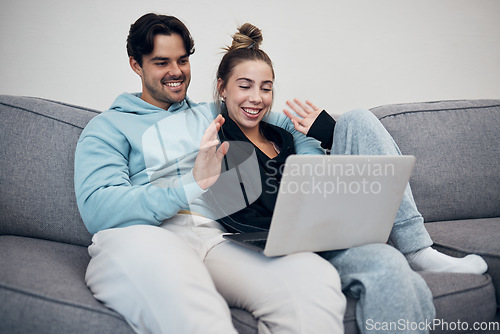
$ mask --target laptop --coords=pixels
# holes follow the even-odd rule
[[[268,232],[225,234],[223,238],[260,252],[269,257],[280,256],[300,252],[317,252],[343,249],[373,243],[386,243],[392,228],[415,162],[415,156],[366,156],[344,155],[291,155],[286,161],[279,189],[274,212]]]

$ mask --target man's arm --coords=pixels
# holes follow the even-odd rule
[[[188,207],[189,202],[200,196],[203,191],[194,180],[192,171],[175,180],[168,180],[162,185],[147,183],[143,185],[132,185],[129,177],[128,158],[128,143],[125,137],[120,138],[120,134],[106,136],[107,141],[93,135],[88,135],[86,130],[78,142],[75,157],[75,190],[78,206],[83,220],[87,228],[92,234],[101,230],[116,227],[122,227],[139,224],[159,225],[163,220],[173,216],[181,209]]]

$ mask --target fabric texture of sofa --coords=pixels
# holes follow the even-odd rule
[[[1,166],[0,183],[0,333],[134,333],[121,316],[95,300],[83,280],[89,258],[87,247],[91,242],[91,236],[84,226],[76,205],[73,186],[73,167],[76,142],[87,122],[99,113],[94,110],[39,98],[0,95],[0,141]],[[498,332],[500,290],[500,100],[464,100],[390,105],[371,109],[392,135],[404,154],[416,155],[417,163],[410,181],[416,202],[426,221],[426,226],[435,243],[434,247],[445,253],[461,257],[469,253],[481,254],[490,267],[485,275],[438,273],[421,273],[433,293],[437,314],[433,333]],[[240,333],[257,333],[256,321],[248,311],[232,308],[233,321]],[[344,321],[346,333],[358,333],[355,317],[355,300],[349,297]]]

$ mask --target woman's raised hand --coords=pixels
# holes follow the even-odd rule
[[[196,158],[193,170],[193,175],[195,180],[201,188],[205,190],[216,182],[221,172],[221,163],[224,156],[227,152],[229,148],[229,142],[223,142],[218,149],[217,146],[220,142],[217,136],[218,132],[225,120],[222,115],[218,115],[215,119],[209,126],[202,137],[200,145],[200,149]]]
[[[283,111],[287,117],[291,120],[296,130],[306,135],[319,114],[323,110],[314,105],[311,101],[307,100],[304,103],[298,99],[294,99],[293,102],[289,101],[286,102],[287,104],[299,117],[291,113],[285,109]]]

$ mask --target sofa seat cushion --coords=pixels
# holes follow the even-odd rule
[[[90,258],[86,247],[32,238],[7,235],[0,235],[0,302],[0,333],[35,333],[39,334],[72,333],[133,334],[134,332],[121,315],[111,310],[96,300],[84,282],[85,272]],[[257,334],[257,321],[249,312],[235,308],[231,308],[233,323],[240,334]]]
[[[84,282],[85,271],[90,258],[85,247],[32,238],[4,235],[0,235],[0,300],[5,301],[0,304],[0,333],[134,333],[119,314],[109,309],[95,299]],[[459,319],[469,319],[488,321],[493,317],[496,306],[490,275],[478,275],[430,273],[421,273],[433,292],[438,316],[442,319],[449,322]],[[249,312],[234,307],[231,311],[234,324],[240,334],[257,334],[257,322]],[[346,333],[359,333],[355,319],[356,300],[349,297],[344,322]]]
[[[496,311],[496,303],[494,295],[494,290],[491,277],[488,275],[483,275],[451,273],[420,272],[432,292],[434,304],[436,309],[436,316],[431,328],[431,333],[436,334],[446,334],[457,333],[451,328],[460,321],[464,327],[472,329],[476,322],[490,323],[494,318]],[[347,299],[347,306],[344,321],[345,333],[354,334],[361,333],[357,327],[356,316],[356,300],[348,296]]]
[[[488,274],[492,277],[496,292],[497,300],[497,304],[500,305],[500,244],[499,240],[500,224],[500,217],[496,218],[461,220],[426,223],[425,225],[434,243],[433,247],[442,252],[457,257],[461,257],[473,253],[482,256],[488,265]]]
[[[494,291],[491,276],[484,275],[453,273],[419,272],[427,283],[432,293],[436,310],[436,314],[431,333],[457,333],[456,327],[452,327],[459,322],[463,324],[461,328],[467,328],[470,330],[465,333],[474,332],[472,330],[476,323],[490,323],[494,318],[497,311]]]
[[[134,333],[121,316],[105,307],[94,298],[84,282],[84,277],[87,265],[90,259],[86,247],[23,237],[0,235],[0,300],[7,301],[0,303],[0,333],[115,333],[130,334]]]

